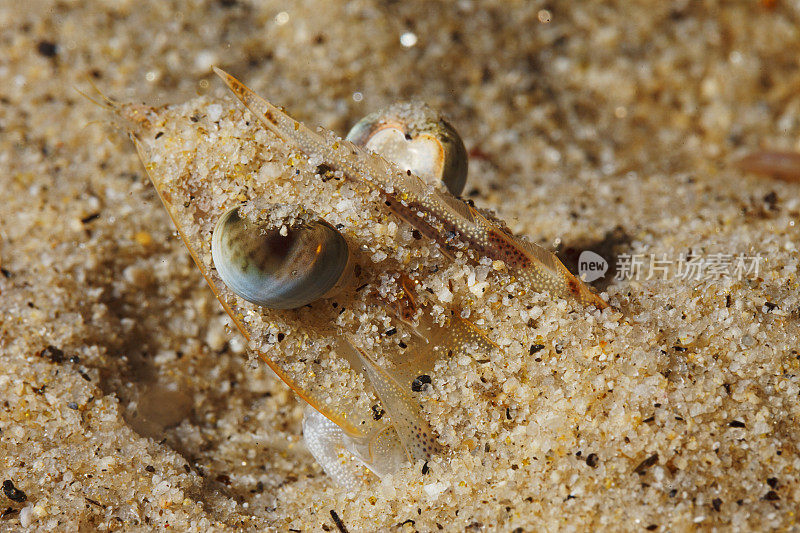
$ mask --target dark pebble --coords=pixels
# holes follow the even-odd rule
[[[729,423],[730,428],[731,427],[736,428],[746,428],[745,423],[742,422],[737,420],[734,420]]]
[[[78,404],[75,402],[70,402],[66,405],[71,409],[76,410],[78,409]]]
[[[647,469],[656,464],[658,460],[658,454],[653,454],[645,459],[634,469],[634,473],[641,475],[645,473]]]
[[[424,375],[417,376],[412,382],[411,387],[413,392],[419,392],[423,390],[424,385],[432,383],[430,376],[422,374]]]
[[[6,479],[3,483],[3,492],[6,497],[15,502],[20,503],[26,501],[27,499],[25,492],[15,487],[13,481]]]
[[[41,356],[47,358],[54,363],[59,363],[63,362],[64,358],[64,354],[63,350],[51,345],[49,345],[41,352]]]
[[[719,498],[714,498],[711,503],[715,511],[719,512],[722,504],[722,500]]]
[[[586,458],[586,464],[592,468],[596,468],[598,465],[599,460],[597,454],[594,453],[590,453]]]
[[[767,492],[763,498],[764,500],[771,501],[775,501],[780,500],[780,499],[779,495],[773,490],[771,490]]]
[[[348,533],[348,530],[344,523],[335,511],[332,509],[329,511],[334,523],[341,533]]]
[[[45,57],[54,57],[57,55],[58,49],[57,45],[50,41],[42,40],[37,45],[37,50],[39,54]]]
[[[155,471],[155,468],[151,465],[147,465],[145,468],[146,471],[152,473],[156,472]]]
[[[529,355],[532,355],[540,351],[546,347],[542,344],[532,344],[529,350]]]

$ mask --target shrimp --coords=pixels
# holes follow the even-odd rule
[[[342,486],[353,489],[368,477],[359,464],[381,477],[409,462],[424,462],[444,451],[426,418],[420,401],[437,361],[444,358],[490,353],[499,349],[484,331],[455,309],[439,318],[417,295],[418,271],[403,268],[387,277],[391,279],[376,289],[381,273],[373,273],[358,250],[369,247],[357,230],[346,226],[353,220],[331,205],[332,194],[363,206],[377,217],[393,217],[433,244],[431,253],[449,261],[462,256],[475,263],[489,259],[494,270],[505,271],[523,291],[547,292],[554,298],[565,297],[600,311],[609,305],[571,272],[549,251],[512,235],[501,222],[452,195],[444,186],[419,177],[416,171],[324,130],[313,131],[258,96],[230,75],[215,67],[215,71],[255,118],[287,147],[301,152],[289,154],[288,165],[273,182],[259,174],[268,166],[254,146],[244,156],[238,139],[219,136],[200,126],[185,129],[180,135],[163,135],[169,125],[162,111],[138,105],[121,105],[106,99],[106,105],[123,119],[148,174],[187,249],[222,306],[250,347],[307,405],[303,429],[308,448],[329,475]],[[347,320],[355,305],[382,315],[403,338],[394,345],[365,340],[359,320]],[[438,160],[467,155],[447,125],[443,149],[414,148],[420,153],[437,153]],[[225,154],[210,163],[195,156],[199,143]],[[438,166],[428,161],[425,167],[466,172],[465,165],[445,161]],[[301,171],[304,161],[316,169],[311,177]],[[241,161],[260,169],[257,174],[243,170]],[[355,289],[354,280],[365,282]]]

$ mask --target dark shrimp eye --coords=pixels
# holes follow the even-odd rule
[[[267,228],[260,224],[241,217],[238,206],[226,212],[217,223],[212,236],[212,259],[221,279],[234,293],[254,304],[274,309],[291,309],[300,307],[328,295],[347,274],[350,255],[346,240],[338,231],[324,221],[316,221],[281,232],[279,228]]]
[[[348,140],[358,145],[363,146],[379,154],[403,168],[412,172],[429,183],[436,185],[443,183],[452,194],[458,196],[463,190],[466,182],[468,158],[463,142],[453,127],[427,105],[416,103],[398,103],[363,118],[351,129],[347,136]]]

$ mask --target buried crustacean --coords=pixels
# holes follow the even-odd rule
[[[466,176],[466,150],[452,127],[426,106],[400,104],[361,120],[343,141],[327,131],[309,129],[259,97],[233,77],[216,68],[217,73],[261,124],[293,151],[277,175],[267,162],[255,161],[270,139],[263,131],[252,157],[241,155],[241,140],[190,127],[181,136],[200,135],[218,154],[216,161],[193,159],[190,139],[163,134],[164,120],[159,111],[142,106],[110,104],[129,124],[131,135],[149,175],[187,248],[228,314],[251,347],[308,405],[303,427],[306,444],[328,474],[348,488],[358,483],[365,470],[353,466],[352,457],[380,476],[394,471],[407,460],[424,461],[441,448],[422,412],[418,397],[439,358],[486,353],[495,348],[485,332],[456,308],[434,313],[417,286],[431,269],[422,259],[446,264],[453,261],[487,264],[507,275],[522,296],[527,291],[542,291],[602,309],[608,306],[550,252],[511,235],[504,225],[453,195],[461,192]],[[392,228],[403,243],[392,257],[376,249],[365,227],[378,221]],[[357,314],[380,315],[388,333],[376,339],[374,326]]]

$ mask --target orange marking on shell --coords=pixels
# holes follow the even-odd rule
[[[511,268],[527,268],[531,266],[531,260],[524,252],[515,246],[501,233],[495,230],[489,230],[487,233],[491,249],[497,250],[500,257],[495,257],[495,259],[500,259],[507,263]]]
[[[567,280],[567,284],[568,290],[576,299],[580,299],[581,295],[581,287],[578,280],[573,277],[569,277]]]

